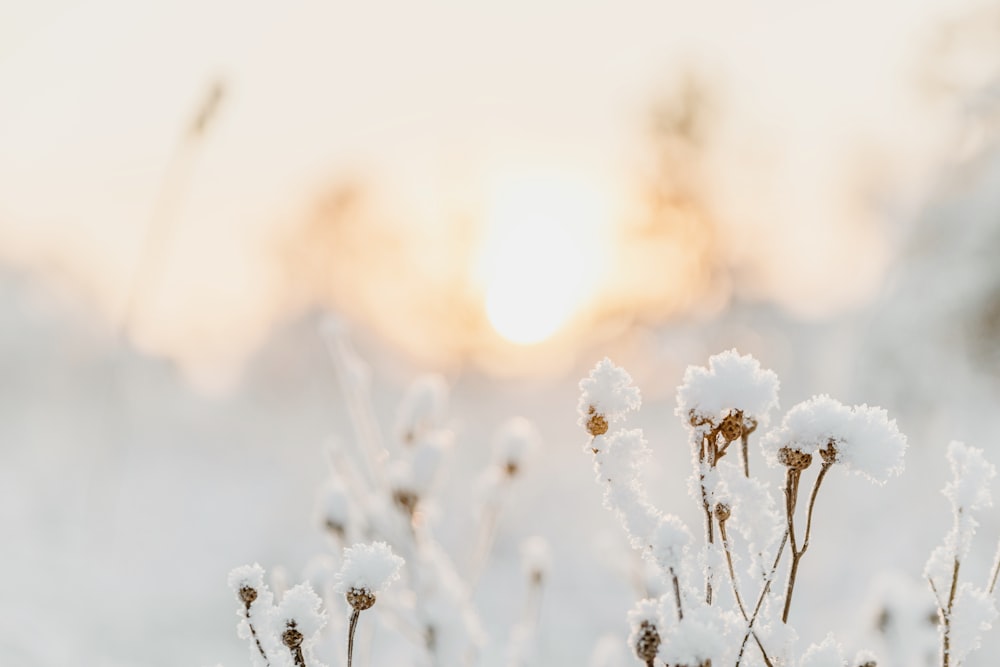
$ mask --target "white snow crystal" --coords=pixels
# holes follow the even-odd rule
[[[255,590],[260,594],[264,587],[264,581],[265,571],[259,564],[255,563],[252,565],[246,565],[235,568],[228,574],[228,583],[238,597],[242,588],[249,588]]]
[[[996,468],[986,460],[981,449],[966,446],[964,443],[954,441],[949,444],[947,456],[952,470],[952,480],[945,487],[943,493],[948,497],[956,511],[961,508],[965,511],[978,511],[992,506],[992,499],[989,486],[996,474]]]
[[[339,593],[346,593],[351,589],[364,590],[377,595],[399,577],[399,571],[404,563],[403,559],[395,555],[385,542],[374,542],[370,544],[358,544],[344,549],[342,566],[336,577],[335,590]]]
[[[802,657],[799,667],[846,667],[847,663],[843,653],[843,650],[832,634],[828,634],[821,644],[811,644]]]
[[[603,415],[609,422],[619,420],[628,412],[639,408],[641,401],[639,389],[632,385],[632,378],[625,370],[613,364],[610,359],[605,358],[596,365],[587,377],[579,383],[581,394],[578,407],[581,425],[585,426],[590,417],[592,407],[597,414]]]
[[[742,410],[745,417],[751,417],[765,425],[769,411],[777,406],[779,382],[775,372],[762,369],[758,361],[750,355],[741,355],[733,349],[710,357],[708,367],[688,366],[677,394],[677,414],[685,424],[690,424],[690,413],[716,422],[732,410]]]

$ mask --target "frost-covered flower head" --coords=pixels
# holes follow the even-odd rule
[[[540,582],[546,575],[551,565],[551,555],[548,543],[543,537],[533,536],[523,541],[520,548],[522,569],[532,582]]]
[[[534,423],[522,417],[514,417],[503,424],[497,432],[493,445],[494,459],[508,477],[515,477],[523,467],[530,453],[538,447],[540,441],[540,437]]]
[[[628,620],[631,630],[628,642],[639,659],[648,664],[653,664],[657,657],[661,643],[661,638],[659,629],[663,627],[662,612],[662,600],[648,598],[639,601],[634,609],[628,613]]]
[[[448,384],[442,376],[435,374],[427,374],[416,379],[409,387],[399,407],[397,415],[397,434],[402,442],[410,444],[422,437],[427,433],[443,426],[448,402]]]
[[[375,603],[376,595],[380,593],[390,584],[398,578],[400,569],[404,563],[403,559],[395,555],[385,542],[374,542],[370,544],[358,544],[344,549],[342,566],[336,577],[335,590],[340,593],[345,594],[349,602],[355,610],[367,609]]]
[[[710,357],[708,367],[689,366],[685,372],[682,384],[678,389],[676,414],[687,424],[711,423],[715,426],[721,426],[726,418],[739,413],[751,423],[765,423],[770,410],[777,406],[778,378],[773,371],[762,369],[759,362],[750,355],[741,355],[733,349]],[[740,429],[744,428],[744,424],[738,424]]]
[[[280,634],[282,644],[288,648],[295,660],[296,664],[306,664],[302,658],[303,652],[308,653],[326,622],[326,616],[321,609],[322,601],[307,582],[295,586],[286,592],[274,613],[275,630]]]
[[[949,444],[947,455],[952,473],[952,480],[945,486],[943,493],[951,502],[956,512],[960,508],[973,511],[979,511],[992,506],[992,498],[989,486],[996,474],[996,467],[986,460],[981,449],[970,447],[960,442],[954,441]]]
[[[233,569],[228,576],[229,585],[244,604],[248,610],[265,588],[264,581],[265,571],[258,563],[251,565],[245,565]]]
[[[880,484],[903,471],[903,458],[906,448],[906,438],[900,432],[894,420],[889,420],[885,409],[864,405],[849,407],[825,395],[819,395],[794,406],[785,417],[781,426],[762,440],[762,447],[769,460],[791,468],[805,468],[817,452],[822,457],[824,465],[842,464],[849,470],[860,474]]]
[[[622,419],[628,412],[639,408],[641,401],[639,389],[632,385],[632,377],[623,369],[615,365],[606,357],[592,369],[588,377],[583,379],[579,384],[581,395],[578,407],[580,422],[592,436],[602,435],[607,432],[609,423]]]
[[[685,524],[677,517],[673,515],[662,515],[650,538],[650,554],[654,562],[665,571],[673,570],[679,573],[686,549],[691,542],[691,535]]]

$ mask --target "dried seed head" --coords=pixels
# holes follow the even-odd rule
[[[504,471],[507,476],[511,478],[515,477],[519,471],[519,467],[517,463],[513,461],[507,461],[504,467]]]
[[[240,587],[239,594],[239,598],[248,608],[256,599],[258,595],[256,590],[253,588],[248,586]]]
[[[715,507],[715,514],[719,522],[723,523],[729,519],[731,515],[731,508],[728,504],[722,503],[718,503]]]
[[[299,632],[294,621],[289,621],[287,628],[282,635],[282,641],[284,645],[290,649],[295,649],[301,646],[304,638],[302,633]]]
[[[325,520],[325,525],[326,529],[342,540],[345,536],[345,529],[344,525],[329,518]]]
[[[641,622],[638,636],[636,640],[635,650],[638,658],[647,663],[651,663],[656,658],[661,641],[660,636],[655,626],[647,620]]]
[[[589,418],[586,427],[589,434],[594,437],[605,434],[608,430],[608,422],[605,416],[597,412],[595,406],[590,406],[588,410]]]
[[[812,455],[789,447],[782,447],[778,452],[778,461],[783,465],[794,470],[805,470],[811,465],[812,459]]]
[[[865,661],[857,664],[857,667],[877,667],[877,663],[873,660],[865,660]]]
[[[363,611],[369,609],[375,604],[376,598],[373,593],[366,589],[351,588],[347,591],[346,596],[347,601],[355,611]]]
[[[744,423],[742,411],[738,410],[732,411],[724,418],[719,426],[719,431],[723,437],[727,442],[731,442],[741,437]]]
[[[393,500],[397,507],[406,513],[412,519],[416,510],[419,499],[418,495],[414,492],[403,489],[398,489],[393,492]]]
[[[819,452],[825,465],[831,465],[837,461],[839,452],[833,440],[830,440],[825,448],[820,449]]]

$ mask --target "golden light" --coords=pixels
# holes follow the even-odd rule
[[[490,207],[487,234],[480,266],[485,283],[485,306],[488,319],[497,333],[510,342],[526,345],[542,342],[560,331],[595,293],[605,268],[606,238],[610,217],[601,193],[586,183],[548,174],[535,177],[524,177],[504,183],[496,192]]]

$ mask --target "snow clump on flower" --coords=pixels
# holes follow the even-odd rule
[[[680,572],[685,552],[692,539],[690,532],[684,523],[677,517],[673,515],[662,515],[650,538],[650,554],[654,563],[665,571],[671,571]]]
[[[767,415],[778,403],[779,380],[773,371],[762,369],[759,362],[750,355],[741,355],[733,349],[710,357],[708,368],[692,365],[687,368],[677,394],[677,415],[686,423],[691,423],[692,419],[707,420],[717,424],[732,411],[741,411],[745,418],[751,418],[762,424],[766,423]]]
[[[640,390],[632,384],[632,377],[622,368],[614,365],[607,357],[594,367],[587,378],[582,379],[579,385],[581,393],[578,409],[581,418],[580,423],[593,436],[603,435],[608,430],[608,423],[622,419],[627,412],[638,409],[641,403]]]
[[[860,474],[879,484],[883,484],[890,477],[901,473],[907,444],[905,436],[898,430],[895,420],[889,420],[885,409],[864,405],[849,407],[826,395],[819,395],[794,406],[785,417],[780,427],[761,440],[761,446],[772,465],[779,462],[789,465],[789,452],[800,453],[808,458],[819,452],[825,464],[842,463],[846,469]]]
[[[344,549],[342,566],[336,577],[335,591],[345,594],[353,590],[366,592],[372,595],[378,594],[399,577],[399,571],[405,561],[394,554],[389,546],[383,542],[374,542],[370,544],[358,544]]]
[[[307,582],[295,586],[286,592],[273,614],[275,629],[282,637],[282,643],[290,649],[300,648],[307,653],[319,637],[320,631],[328,619],[321,609],[322,601]]]
[[[662,606],[662,599],[652,599],[648,598],[639,601],[634,609],[627,613],[631,631],[627,642],[640,660],[647,663],[652,663],[657,657],[661,644],[660,630],[664,627],[661,610]]]

